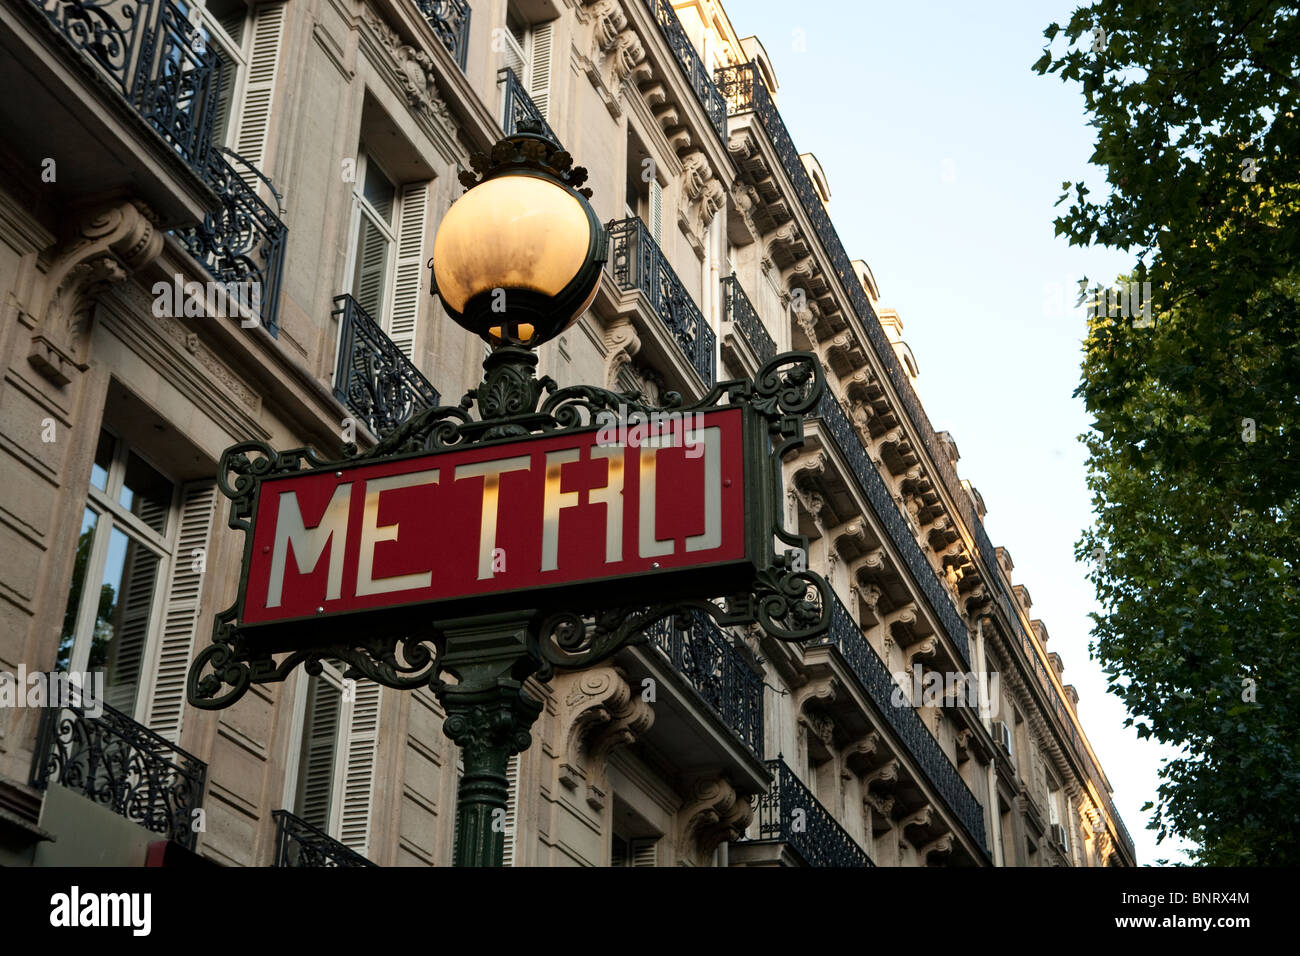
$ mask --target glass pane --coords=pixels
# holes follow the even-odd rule
[[[333,791],[333,783],[342,698],[341,690],[321,676],[309,677],[308,693],[294,813],[307,822],[323,830],[328,831]]]
[[[98,515],[89,508],[85,508],[77,546],[70,592],[62,628],[56,663],[57,671],[67,671],[70,667],[77,619],[79,615],[85,581]],[[104,615],[112,602],[112,594],[108,594],[108,606],[104,602],[104,596],[101,592],[99,614]]]
[[[150,527],[161,534],[165,533],[174,488],[171,482],[133,453],[129,453],[123,486],[119,494],[119,503],[133,514],[138,516]]]
[[[363,186],[363,195],[387,223],[391,224],[393,207],[395,196],[395,187],[383,174],[372,160],[367,162]]]
[[[102,491],[107,489],[108,473],[112,462],[115,446],[115,438],[106,431],[101,430],[92,469],[91,482],[92,486]]]
[[[105,671],[106,703],[129,714],[133,712],[140,681],[151,608],[160,570],[160,558],[155,552],[118,529],[113,528],[101,588],[100,604],[94,626],[88,671]]]
[[[355,258],[356,262],[352,286],[352,295],[366,312],[377,321],[381,321],[389,243],[381,230],[364,211],[360,215]]]

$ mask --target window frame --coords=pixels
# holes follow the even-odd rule
[[[94,625],[98,615],[98,603],[114,530],[119,530],[155,554],[159,560],[149,606],[147,627],[134,699],[127,715],[138,722],[144,721],[143,709],[149,695],[145,693],[152,662],[157,654],[166,605],[181,517],[182,484],[108,425],[101,425],[100,434],[108,434],[114,441],[113,453],[106,473],[105,488],[101,491],[89,478],[82,516],[88,510],[95,513],[96,520],[82,582],[80,601],[74,619],[72,644],[68,659],[68,673],[86,673],[94,640]],[[119,500],[129,458],[132,453],[170,483],[173,491],[166,512],[166,533],[160,534],[122,505]]]
[[[385,249],[381,298],[378,315],[370,315],[385,332],[389,332],[393,302],[396,261],[404,186],[384,168],[384,164],[371,155],[362,144],[357,151],[357,160],[352,192],[352,206],[349,219],[348,252],[346,262],[344,292],[356,299],[356,259],[360,242],[361,221],[363,216],[379,229],[385,242]],[[387,221],[364,194],[365,177],[372,161],[378,171],[393,188],[394,194],[391,219]]]
[[[236,134],[239,129],[253,41],[255,8],[245,4],[241,40],[237,43],[214,13],[208,10],[209,0],[178,0],[179,9],[191,25],[200,30],[208,47],[216,46],[223,63],[228,68],[223,71],[223,88],[229,82],[229,109],[224,130],[214,130],[214,140],[232,150],[236,142]]]

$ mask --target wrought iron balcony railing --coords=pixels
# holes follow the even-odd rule
[[[415,0],[416,5],[438,38],[446,48],[463,72],[466,66],[471,10],[467,0]]]
[[[94,64],[135,109],[193,169],[202,168],[216,115],[221,70],[219,58],[172,0],[33,0],[59,32],[87,59]]]
[[[858,485],[881,521],[913,578],[926,596],[928,602],[939,618],[950,641],[957,649],[966,665],[970,665],[968,631],[949,593],[940,582],[935,570],[925,557],[920,546],[858,435],[829,388],[820,400],[816,415],[821,420],[852,471]]]
[[[723,315],[725,319],[732,322],[753,350],[761,366],[776,355],[776,345],[734,274],[722,280],[723,304]]]
[[[884,662],[863,634],[837,596],[832,594],[832,625],[826,634],[809,642],[809,646],[831,646],[837,650],[881,716],[897,735],[948,807],[975,841],[987,852],[983,810],[929,729],[911,706],[894,706],[894,691],[898,686]]]
[[[541,124],[543,133],[558,144],[559,140],[528,93],[522,82],[510,67],[505,67],[498,71],[498,85],[503,85],[502,127],[506,135],[511,135],[517,131],[522,120],[529,119]]]
[[[221,207],[206,214],[202,223],[173,232],[191,254],[216,280],[245,294],[251,287],[259,307],[261,324],[274,336],[278,336],[278,307],[288,229],[277,212],[271,209],[248,182],[249,177],[263,181],[278,201],[278,194],[273,185],[256,167],[232,151],[216,146],[209,148],[201,174],[221,198]],[[247,175],[240,172],[226,157],[248,169]]]
[[[377,865],[318,828],[285,810],[274,810],[272,816],[276,823],[276,848],[272,867],[376,867]]]
[[[335,296],[333,314],[339,318],[340,328],[334,382],[334,395],[378,436],[386,433],[419,411],[440,405],[440,394],[378,324],[351,295]]]
[[[728,112],[726,101],[695,49],[669,0],[644,0],[694,93],[709,118],[710,123],[724,146],[727,141],[726,125]]]
[[[206,782],[206,764],[105,703],[100,717],[87,716],[81,707],[47,707],[42,714],[33,760],[30,784],[41,791],[54,782],[72,790],[155,833],[161,834],[193,851],[196,843],[195,812],[201,805]]]
[[[708,388],[714,384],[716,375],[716,338],[700,310],[682,284],[641,219],[635,217],[609,223],[606,228],[610,239],[607,267],[618,286],[623,289],[638,289],[646,295],[656,313],[671,332],[682,352]]]
[[[761,755],[763,729],[762,706],[762,681],[739,654],[731,641],[707,614],[695,610],[691,615],[689,628],[679,628],[672,618],[659,621],[647,632],[655,645],[708,704],[756,756]]]
[[[787,844],[809,867],[873,867],[874,863],[863,849],[820,803],[815,796],[799,779],[782,758],[765,761],[774,778],[767,793],[758,797],[757,812],[759,835],[753,842],[781,842]]]

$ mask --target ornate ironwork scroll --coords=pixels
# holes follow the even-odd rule
[[[51,783],[61,784],[135,823],[193,850],[197,838],[193,811],[201,806],[206,780],[206,764],[105,703],[101,715],[93,718],[76,706],[50,707],[44,709],[33,759],[31,785],[43,790]]]

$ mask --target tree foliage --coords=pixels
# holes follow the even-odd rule
[[[1150,828],[1196,842],[1196,862],[1219,865],[1296,864],[1300,859],[1300,586],[1297,576],[1297,510],[1300,506],[1300,452],[1293,440],[1300,427],[1300,139],[1296,122],[1300,67],[1300,15],[1294,5],[1256,0],[1104,0],[1076,9],[1068,24],[1046,28],[1047,48],[1033,69],[1081,84],[1087,117],[1098,133],[1091,161],[1106,171],[1107,196],[1095,201],[1083,183],[1066,184],[1056,230],[1075,245],[1102,244],[1133,252],[1134,279],[1152,284],[1153,323],[1102,313],[1089,318],[1079,392],[1093,420],[1086,442],[1096,521],[1076,546],[1080,558],[1090,559],[1102,613],[1094,615],[1093,648],[1139,735],[1175,745],[1180,754],[1164,764]]]

